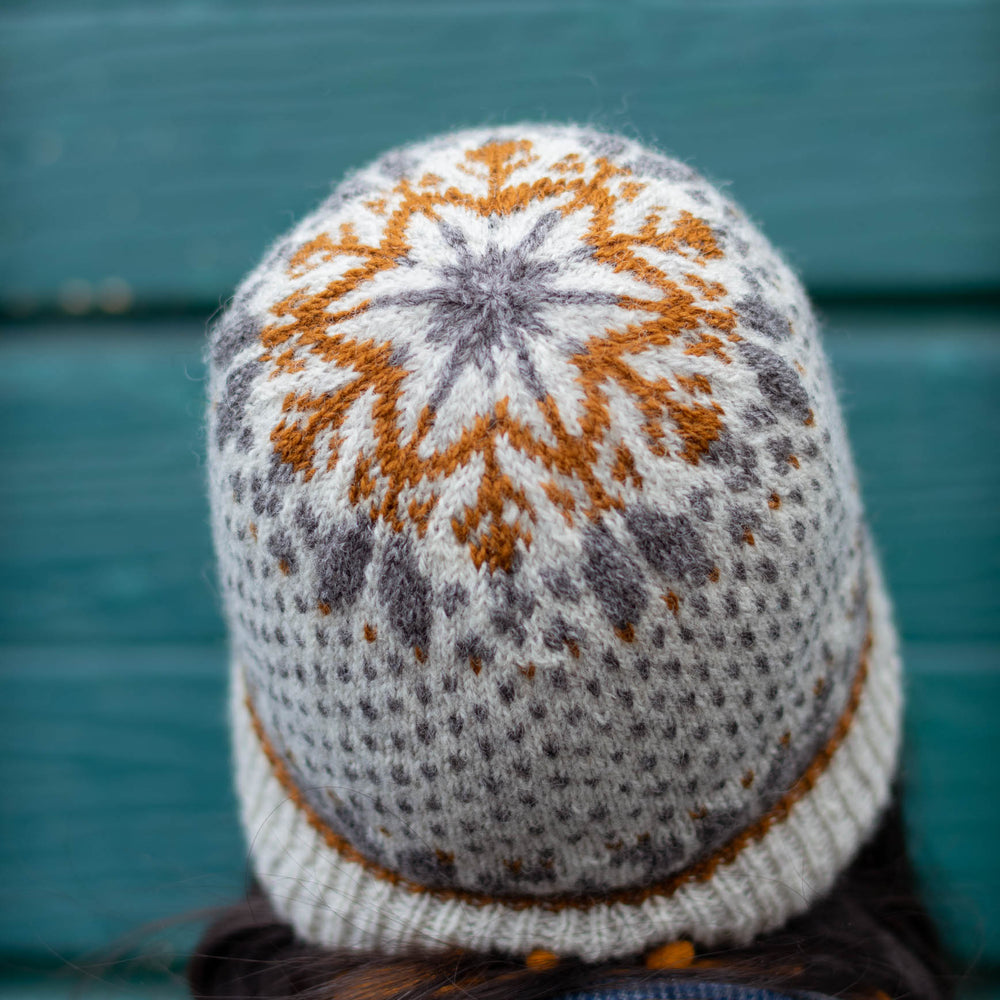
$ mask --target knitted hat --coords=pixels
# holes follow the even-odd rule
[[[682,936],[701,944],[742,943],[783,923],[825,892],[875,826],[895,769],[900,705],[897,653],[884,590],[871,554],[848,446],[809,304],[793,274],[737,207],[686,166],[624,138],[580,128],[531,125],[459,132],[392,152],[349,178],[265,257],[212,330],[209,477],[214,531],[232,647],[232,713],[238,789],[253,868],[277,910],[314,944],[394,952],[455,946],[520,955],[538,947],[591,960],[631,954]]]

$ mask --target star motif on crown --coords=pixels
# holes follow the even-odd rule
[[[352,461],[348,501],[399,531],[425,532],[451,476],[476,477],[473,493],[445,512],[455,537],[477,565],[508,572],[529,548],[539,498],[504,467],[511,448],[543,471],[543,497],[569,522],[624,506],[623,491],[642,489],[634,448],[616,435],[611,396],[630,400],[645,448],[652,457],[697,463],[723,429],[724,412],[712,399],[713,367],[727,365],[736,322],[733,310],[716,304],[727,290],[705,277],[706,264],[723,256],[708,225],[690,213],[651,206],[637,227],[618,229],[616,208],[633,202],[645,186],[628,168],[572,152],[540,173],[530,141],[494,141],[467,149],[455,172],[468,179],[461,187],[429,172],[417,180],[403,176],[392,187],[354,206],[358,216],[305,242],[290,259],[289,277],[300,285],[271,308],[275,320],[260,335],[272,376],[290,386],[271,440],[277,458],[308,480]],[[366,408],[367,440],[349,451],[343,448],[345,429],[355,408]]]

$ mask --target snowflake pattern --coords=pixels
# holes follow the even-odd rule
[[[466,545],[475,565],[508,571],[530,543],[537,502],[506,474],[500,452],[510,446],[546,469],[545,496],[568,521],[623,507],[621,484],[640,482],[632,449],[613,439],[608,396],[621,393],[631,400],[649,453],[697,463],[723,430],[723,410],[711,400],[711,370],[666,372],[641,356],[670,346],[672,354],[717,366],[729,364],[737,316],[713,303],[727,291],[703,275],[707,263],[724,256],[709,226],[685,210],[665,226],[662,206],[650,206],[636,232],[618,230],[615,207],[633,202],[644,188],[627,167],[570,153],[533,181],[518,177],[538,160],[529,141],[508,140],[470,148],[457,168],[471,180],[466,191],[427,173],[415,183],[405,176],[363,204],[382,222],[379,240],[361,241],[355,222],[343,222],[336,240],[326,231],[301,245],[290,260],[289,274],[306,279],[316,270],[346,259],[331,282],[297,289],[271,309],[279,319],[261,334],[275,378],[304,370],[306,351],[352,375],[332,392],[291,391],[271,439],[278,459],[308,478],[338,464],[341,431],[353,406],[371,406],[372,440],[356,454],[350,501],[401,531],[410,523],[422,535],[440,499],[434,484],[474,462],[481,471],[475,497],[450,515],[456,539]],[[429,309],[422,345],[405,336],[380,342],[352,336],[358,320],[383,311]],[[428,445],[436,418],[471,369],[473,381],[463,382],[461,430],[442,446]],[[513,351],[524,398],[496,388],[498,350]],[[435,373],[407,427],[405,398],[426,371]],[[438,259],[414,260],[413,247],[427,244],[428,227],[437,228]],[[406,290],[393,292],[392,272],[406,272]]]

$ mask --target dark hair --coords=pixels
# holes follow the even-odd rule
[[[848,998],[905,997],[909,1000],[950,1000],[955,985],[933,922],[918,897],[897,796],[876,833],[825,898],[783,928],[758,939],[751,947],[701,952],[690,966],[665,973],[647,970],[640,955],[624,961],[592,965],[566,958],[553,968],[537,969],[501,956],[454,951],[445,954],[390,957],[376,954],[325,950],[299,941],[290,926],[277,918],[258,889],[254,888],[243,902],[226,910],[206,931],[187,967],[187,977],[196,1000],[343,1000],[426,1000],[446,996],[474,1000],[542,1000],[576,989],[645,982],[664,977],[744,984],[789,992],[812,991]]]

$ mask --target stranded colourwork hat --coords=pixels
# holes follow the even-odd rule
[[[895,769],[899,726],[899,666],[887,602],[867,536],[848,446],[810,306],[796,278],[739,209],[688,167],[627,139],[573,126],[520,125],[459,132],[391,152],[349,178],[271,250],[212,329],[209,436],[213,526],[232,649],[232,713],[238,789],[253,868],[275,907],[306,940],[325,946],[394,951],[458,947],[522,954],[539,947],[590,960],[626,955],[681,936],[702,944],[743,943],[805,909],[828,888],[875,826]]]

